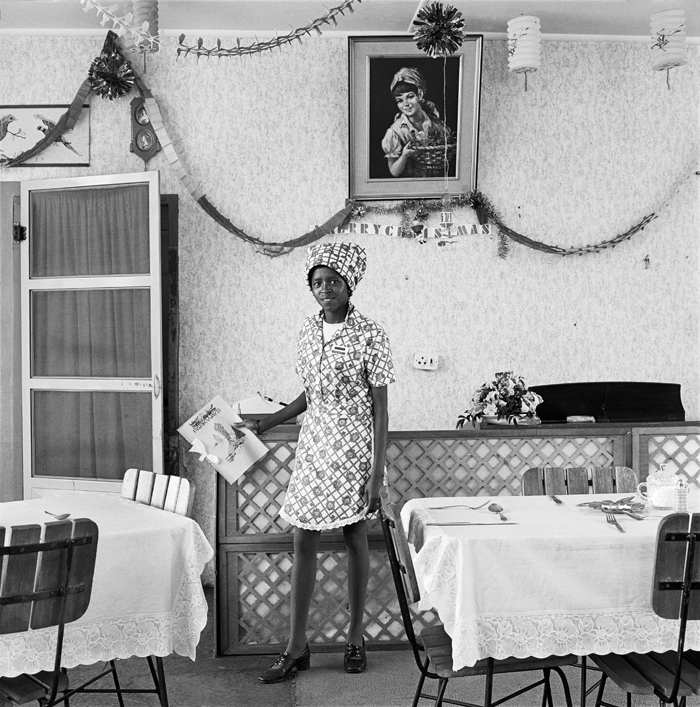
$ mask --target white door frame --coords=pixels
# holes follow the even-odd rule
[[[42,490],[65,489],[119,493],[122,481],[86,479],[63,477],[32,477],[32,418],[31,398],[34,390],[53,390],[152,391],[153,465],[151,471],[163,473],[163,409],[162,402],[163,376],[162,365],[160,210],[159,172],[140,173],[22,181],[21,186],[21,221],[29,237],[21,243],[22,391],[23,484],[25,498],[40,496]],[[116,287],[142,287],[151,289],[150,306],[151,330],[151,378],[126,379],[68,378],[31,377],[30,316],[31,292],[37,290],[78,289],[111,289]],[[149,189],[150,274],[120,276],[56,278],[29,278],[30,264],[29,252],[31,233],[29,202],[32,191],[124,185],[129,184],[147,184]]]

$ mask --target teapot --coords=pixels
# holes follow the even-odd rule
[[[673,506],[675,489],[679,482],[682,482],[681,478],[673,472],[666,469],[666,463],[661,463],[659,471],[648,475],[646,482],[640,483],[637,488],[638,495],[652,506],[658,509],[671,509]]]

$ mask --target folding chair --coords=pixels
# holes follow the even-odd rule
[[[0,694],[15,705],[37,700],[42,707],[50,707],[65,701],[72,695],[111,673],[120,702],[123,707],[114,660],[109,662],[109,667],[76,689],[70,689],[67,673],[61,666],[65,625],[80,618],[87,610],[90,600],[98,541],[98,528],[92,520],[82,519],[49,522],[43,525],[12,526],[8,542],[5,546],[6,529],[0,526],[0,575],[3,579],[0,588],[0,633],[7,634],[57,626],[57,638],[53,670],[0,679]]]
[[[126,471],[122,484],[121,497],[191,518],[194,495],[194,486],[186,478],[172,475],[158,474],[148,471],[131,468]]]
[[[444,696],[449,679],[485,675],[486,681],[483,707],[493,707],[540,686],[544,686],[542,705],[553,707],[549,673],[553,670],[560,676],[564,690],[567,707],[572,705],[568,682],[560,667],[576,664],[576,657],[572,655],[543,658],[509,658],[501,660],[490,658],[480,660],[473,666],[453,671],[452,646],[451,639],[442,625],[423,629],[418,638],[413,628],[409,604],[419,601],[420,595],[406,534],[396,505],[390,503],[384,491],[381,500],[380,518],[404,626],[420,675],[412,706],[416,707],[421,698],[434,700],[436,707],[444,703],[472,707],[482,707],[472,703],[449,699]],[[493,674],[522,672],[542,669],[543,678],[498,700],[493,700]],[[438,680],[437,695],[423,693],[425,678]]]
[[[661,704],[672,704],[678,707],[685,707],[687,696],[700,694],[700,651],[685,650],[686,621],[700,619],[700,554],[697,549],[700,538],[700,514],[674,513],[664,518],[658,527],[652,587],[652,609],[659,617],[678,621],[678,642],[676,651],[589,656],[603,672],[595,706],[613,707],[603,700],[606,681],[610,677],[627,695],[627,706],[631,707],[631,694],[652,694],[657,696]]]
[[[527,469],[522,476],[522,495],[536,495],[551,494],[558,495],[600,493],[636,493],[638,480],[633,468],[622,466],[612,467],[564,467],[560,468],[552,467],[535,467]]]

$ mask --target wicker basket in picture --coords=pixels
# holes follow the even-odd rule
[[[456,143],[448,143],[447,148],[443,142],[442,144],[426,145],[418,145],[413,148],[412,160],[417,164],[429,170],[433,173],[442,174],[444,170],[446,160],[449,161],[456,153]]]

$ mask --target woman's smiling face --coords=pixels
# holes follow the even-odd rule
[[[403,93],[398,94],[395,98],[398,108],[403,114],[409,117],[414,115],[421,109],[420,105],[422,98],[422,92],[408,91]]]
[[[325,313],[329,313],[338,312],[343,314],[341,321],[344,319],[344,311],[347,307],[349,296],[348,288],[344,279],[334,269],[324,266],[317,266],[311,273],[309,280],[314,297]],[[327,316],[325,321],[332,321]]]

